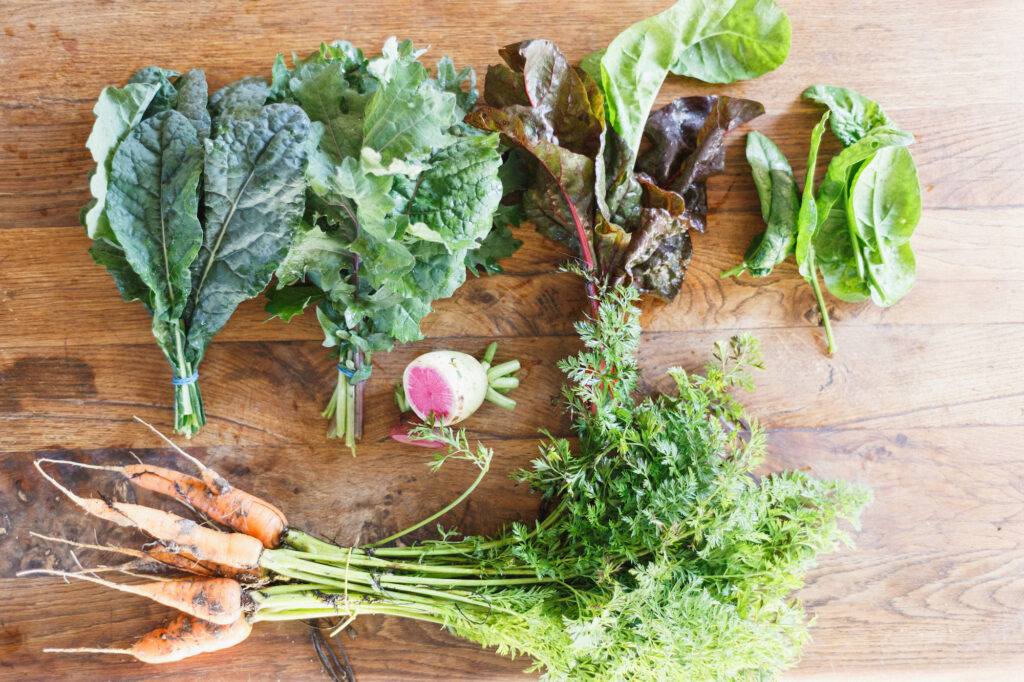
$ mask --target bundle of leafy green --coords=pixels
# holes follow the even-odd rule
[[[137,72],[124,88],[105,87],[95,107],[96,121],[87,143],[97,166],[89,178],[93,199],[82,211],[81,220],[93,242],[90,254],[113,275],[124,301],[140,300],[153,319],[153,333],[173,368],[175,431],[191,436],[207,422],[198,383],[198,366],[210,341],[241,302],[260,293],[283,258],[304,208],[303,175],[308,149],[310,120],[300,108],[290,104],[266,104],[270,85],[263,79],[243,79],[207,97],[206,75],[195,69],[182,74],[153,66]]]
[[[274,550],[269,582],[288,581],[252,593],[258,607],[255,619],[309,618],[377,613],[439,623],[456,634],[507,654],[528,656],[548,680],[709,680],[768,679],[796,662],[808,637],[806,613],[792,596],[819,555],[848,540],[838,525],[842,518],[855,523],[871,491],[842,481],[815,480],[802,471],[757,475],[767,443],[763,431],[732,395],[734,387],[753,388],[748,368],[762,366],[755,342],[749,336],[718,344],[703,376],[676,368],[669,371],[677,386],[674,394],[636,395],[640,332],[637,290],[625,286],[600,294],[599,315],[576,326],[585,350],[560,364],[570,381],[563,392],[574,421],[575,439],[552,438],[542,445],[541,456],[517,476],[544,497],[548,511],[534,524],[515,524],[493,537],[460,537],[452,530],[436,540],[388,547],[392,541],[430,523],[469,495],[472,487],[452,504],[410,528],[362,548],[338,547],[293,530],[283,537],[288,549]],[[485,476],[493,453],[482,445],[472,450],[463,433],[422,427],[420,436],[444,438],[450,449],[440,460],[452,457],[473,461]]]
[[[577,250],[585,269],[602,283],[627,283],[670,301],[679,291],[691,253],[690,230],[706,230],[706,180],[724,169],[724,134],[764,112],[759,102],[727,97],[684,97],[649,115],[660,87],[669,73],[722,83],[758,76],[781,65],[790,45],[790,20],[772,0],[709,1],[684,0],[662,13],[631,26],[601,52],[586,57],[580,67],[572,67],[556,46],[547,41],[533,40],[511,45],[500,51],[507,64],[489,67],[484,92],[485,103],[466,120],[484,131],[499,132],[511,150],[507,161],[524,213],[540,232]]]
[[[371,353],[390,350],[395,343],[421,339],[420,324],[434,300],[449,297],[465,281],[467,269],[497,272],[496,259],[510,255],[521,243],[513,239],[507,224],[519,222],[506,210],[496,212],[503,193],[497,135],[485,135],[461,123],[476,100],[472,69],[456,72],[449,58],[439,60],[435,78],[418,60],[424,51],[392,38],[385,43],[381,56],[369,60],[347,41],[325,45],[289,69],[280,55],[274,67],[273,99],[300,105],[312,119],[316,144],[307,170],[307,208],[297,238],[277,271],[278,287],[268,293],[267,311],[286,320],[315,302],[327,345],[338,359],[338,385],[323,416],[331,418],[328,436],[343,438],[351,448],[362,432],[362,385],[371,372]]]
[[[915,258],[909,242],[921,216],[921,193],[916,167],[907,146],[914,142],[913,135],[896,127],[877,103],[847,88],[819,85],[807,89],[802,97],[829,107],[813,130],[802,201],[788,161],[770,138],[756,132],[748,133],[746,154],[753,173],[767,229],[753,239],[741,265],[722,276],[738,275],[745,271],[756,277],[766,276],[778,264],[794,253],[801,275],[812,285],[821,312],[830,355],[836,350],[830,320],[817,277],[819,269],[829,291],[842,301],[857,302],[870,298],[877,306],[891,306],[911,290],[915,277]],[[843,150],[833,158],[815,197],[814,178],[818,150],[828,119],[833,132],[843,145]]]

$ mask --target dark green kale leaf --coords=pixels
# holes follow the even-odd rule
[[[303,213],[304,201],[303,175],[308,149],[309,119],[299,107],[283,104],[269,104],[251,119],[232,118],[221,122],[215,137],[207,140],[204,171],[205,233],[203,243],[192,270],[192,290],[188,315],[188,359],[193,365],[201,359],[212,336],[221,329],[239,304],[261,292],[286,254],[295,228]]]
[[[191,287],[190,266],[203,242],[203,230],[198,218],[198,185],[203,162],[203,155],[195,128],[181,113],[168,110],[142,121],[121,143],[113,160],[107,204],[107,212],[111,227],[131,267],[150,291],[147,302],[154,316],[175,323],[182,317]]]
[[[179,76],[179,72],[154,66],[150,66],[142,69],[134,74],[129,81],[129,84],[147,84],[156,85],[158,89],[146,110],[144,118],[148,118],[162,112],[173,109],[177,101],[178,91],[175,85],[169,80]]]
[[[198,69],[192,69],[181,75],[174,84],[178,91],[175,109],[190,120],[198,133],[199,139],[204,139],[210,137],[211,127],[211,118],[208,108],[208,87],[204,72]]]
[[[90,151],[97,166],[89,179],[90,188],[93,198],[82,211],[81,221],[90,239],[106,238],[111,244],[115,241],[105,211],[106,197],[111,164],[117,148],[121,142],[142,119],[143,115],[159,88],[155,84],[133,83],[121,88],[105,87],[101,93],[93,110],[96,118],[92,131],[85,145]]]

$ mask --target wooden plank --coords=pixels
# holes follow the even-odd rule
[[[1024,236],[1024,143],[1016,132],[1024,99],[1024,18],[1017,0],[816,3],[813,7],[782,1],[793,21],[793,49],[784,67],[761,78],[725,87],[672,79],[658,98],[717,92],[759,99],[769,111],[751,126],[773,136],[802,176],[809,131],[819,112],[797,98],[806,86],[819,82],[848,85],[878,99],[897,122],[914,132],[926,212],[914,240],[919,275],[914,291],[892,309],[829,302],[841,351],[833,360],[823,356],[811,292],[789,263],[764,279],[721,280],[717,274],[734,265],[762,223],[739,132],[727,141],[727,172],[710,182],[711,230],[695,239],[695,262],[675,303],[644,303],[644,389],[668,389],[667,366],[700,367],[714,339],[749,330],[761,338],[768,366],[756,392],[742,398],[770,430],[766,471],[795,467],[871,485],[876,495],[851,548],[825,556],[800,596],[819,620],[803,662],[787,679],[1010,679],[1024,667],[1020,607],[1024,594],[1023,368],[1013,354],[1024,342]],[[27,535],[31,529],[82,539],[138,540],[84,517],[48,489],[30,466],[34,456],[72,457],[91,462],[128,461],[128,449],[165,464],[175,461],[157,438],[130,419],[134,413],[169,428],[169,373],[139,305],[121,303],[109,277],[89,260],[76,213],[86,198],[91,107],[99,90],[147,64],[205,68],[215,88],[248,73],[266,72],[277,51],[312,49],[321,39],[348,38],[373,52],[389,34],[409,37],[483,73],[501,45],[532,36],[555,37],[572,60],[601,48],[629,22],[668,7],[669,0],[608,0],[554,4],[537,0],[412,3],[396,0],[186,3],[156,0],[53,4],[39,0],[0,1],[0,260],[0,679],[95,678],[307,679],[322,676],[302,624],[262,624],[241,647],[170,666],[147,667],[117,658],[44,656],[43,646],[120,646],[164,620],[167,610],[138,599],[115,599],[97,586],[11,578],[16,569],[42,565],[72,566],[71,555]],[[455,497],[476,476],[471,466],[454,462],[430,475],[425,451],[397,446],[386,437],[394,413],[389,384],[408,360],[426,348],[451,347],[477,353],[493,338],[525,364],[515,414],[486,406],[468,426],[496,450],[493,470],[470,501],[441,520],[466,532],[487,532],[538,513],[538,500],[506,477],[535,456],[540,426],[567,435],[569,426],[555,399],[561,379],[554,362],[577,348],[572,328],[585,303],[577,280],[554,272],[565,254],[529,231],[526,244],[501,277],[471,280],[423,322],[427,340],[375,357],[366,436],[355,461],[338,443],[325,441],[319,410],[334,381],[315,319],[265,323],[260,301],[245,303],[212,345],[201,376],[212,423],[188,446],[238,483],[281,504],[294,523],[353,543],[380,536],[421,517]],[[520,680],[526,660],[509,660],[425,625],[383,617],[358,621],[358,638],[345,640],[361,680]],[[79,489],[154,501],[111,480],[62,473]]]

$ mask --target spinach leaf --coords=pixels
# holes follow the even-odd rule
[[[822,182],[816,199],[818,216],[825,217],[834,203],[839,199],[851,176],[851,172],[856,165],[869,159],[881,150],[892,146],[905,146],[913,143],[914,138],[911,134],[891,126],[884,126],[872,130],[869,134],[845,148],[830,161],[828,169]]]
[[[711,0],[683,0],[660,14],[638,22],[616,37],[600,57],[600,82],[607,101],[607,120],[634,153],[638,150],[648,114],[669,71],[717,82],[725,82],[760,75],[778,67],[788,54],[790,31],[788,19],[772,0],[737,0],[722,3]],[[596,56],[585,61],[585,68],[596,78]]]
[[[767,229],[754,238],[745,254],[743,264],[723,274],[723,276],[734,276],[746,271],[756,277],[766,276],[793,252],[796,241],[799,206],[798,189],[787,159],[773,142],[766,136],[756,131],[747,134],[746,157],[751,169],[761,205],[761,210]]]
[[[253,119],[229,119],[213,138],[207,140],[204,173],[205,231],[203,243],[192,271],[193,281],[187,343],[190,363],[195,364],[201,359],[212,336],[222,328],[239,303],[260,293],[287,252],[295,226],[302,215],[304,204],[303,170],[306,160],[309,119],[298,106],[284,104],[267,104]]]
[[[812,285],[822,316],[830,354],[836,350],[830,322],[817,277],[819,270],[829,291],[842,301],[857,302],[870,298],[879,306],[892,306],[914,286],[915,260],[909,241],[921,215],[920,188],[913,159],[906,147],[913,142],[913,135],[897,128],[876,103],[850,89],[819,85],[807,89],[802,97],[827,105],[827,110],[813,132],[808,173],[796,220],[797,239],[795,253],[800,273]],[[766,159],[751,160],[752,139],[784,164],[785,160],[768,139],[748,136],[748,153],[762,205],[762,214],[770,228],[753,240],[742,265],[722,275],[736,275],[746,270],[757,277],[785,258],[788,252],[784,221],[773,223],[774,195],[766,202],[766,192],[775,189],[775,181],[768,176]],[[812,184],[816,157],[825,121],[831,119],[832,132],[843,142],[844,148],[832,159],[815,197]]]
[[[836,86],[815,85],[803,91],[802,97],[828,107],[831,112],[831,129],[844,146],[850,146],[867,135],[873,129],[884,126],[892,126],[891,122],[877,103],[850,89]]]
[[[880,306],[891,306],[913,287],[915,267],[914,257],[908,243],[921,216],[921,202],[920,187],[915,166],[909,151],[903,147],[891,147],[882,150],[862,168],[852,186],[848,211],[856,236],[855,242],[862,252],[867,271],[867,281],[873,301]]]
[[[814,179],[819,149],[826,123],[830,117],[827,110],[812,130],[808,160],[801,203],[797,217],[797,238],[795,250],[796,261],[804,278],[811,280],[814,264],[812,241],[818,225],[819,206],[814,197]],[[834,168],[846,168],[843,164],[830,165],[830,172]],[[824,208],[829,208],[830,204]]]
[[[96,165],[95,170],[88,181],[93,198],[83,210],[81,220],[89,237],[93,239],[99,238],[114,239],[105,212],[105,205],[111,164],[118,145],[139,122],[159,88],[152,84],[137,83],[127,85],[123,88],[105,87],[101,93],[93,110],[96,120],[86,144]]]
[[[672,73],[712,83],[729,83],[739,80],[755,78],[779,67],[785,60],[789,52],[791,28],[787,15],[773,2],[762,0],[735,0],[731,2],[707,2],[708,16],[702,23],[701,35],[705,36],[682,51],[669,68]]]
[[[182,316],[191,286],[190,266],[203,240],[203,231],[199,221],[197,191],[203,159],[195,127],[181,114],[171,109],[143,121],[119,146],[113,161],[107,207],[111,226],[130,266],[150,291],[148,302],[153,315],[167,321],[176,321]]]

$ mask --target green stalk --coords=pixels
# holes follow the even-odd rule
[[[816,265],[813,250],[809,255],[808,259],[810,274],[809,279],[817,301],[822,317],[823,325],[825,330],[828,347],[828,353],[831,355],[835,353],[836,348],[831,327],[829,315],[818,280]]]
[[[480,473],[471,485],[457,498],[453,502],[434,514],[407,528],[383,539],[366,546],[368,547],[378,547],[393,541],[430,523],[439,518],[452,509],[457,506],[469,496],[481,482],[489,469],[489,460],[481,469]]]
[[[175,426],[175,432],[183,434],[189,437],[197,433],[206,422],[205,415],[198,383],[194,382],[189,384],[174,386]],[[192,375],[192,368],[185,359],[182,340],[180,320],[175,320],[173,324],[177,361],[175,367],[177,378],[183,379]]]

